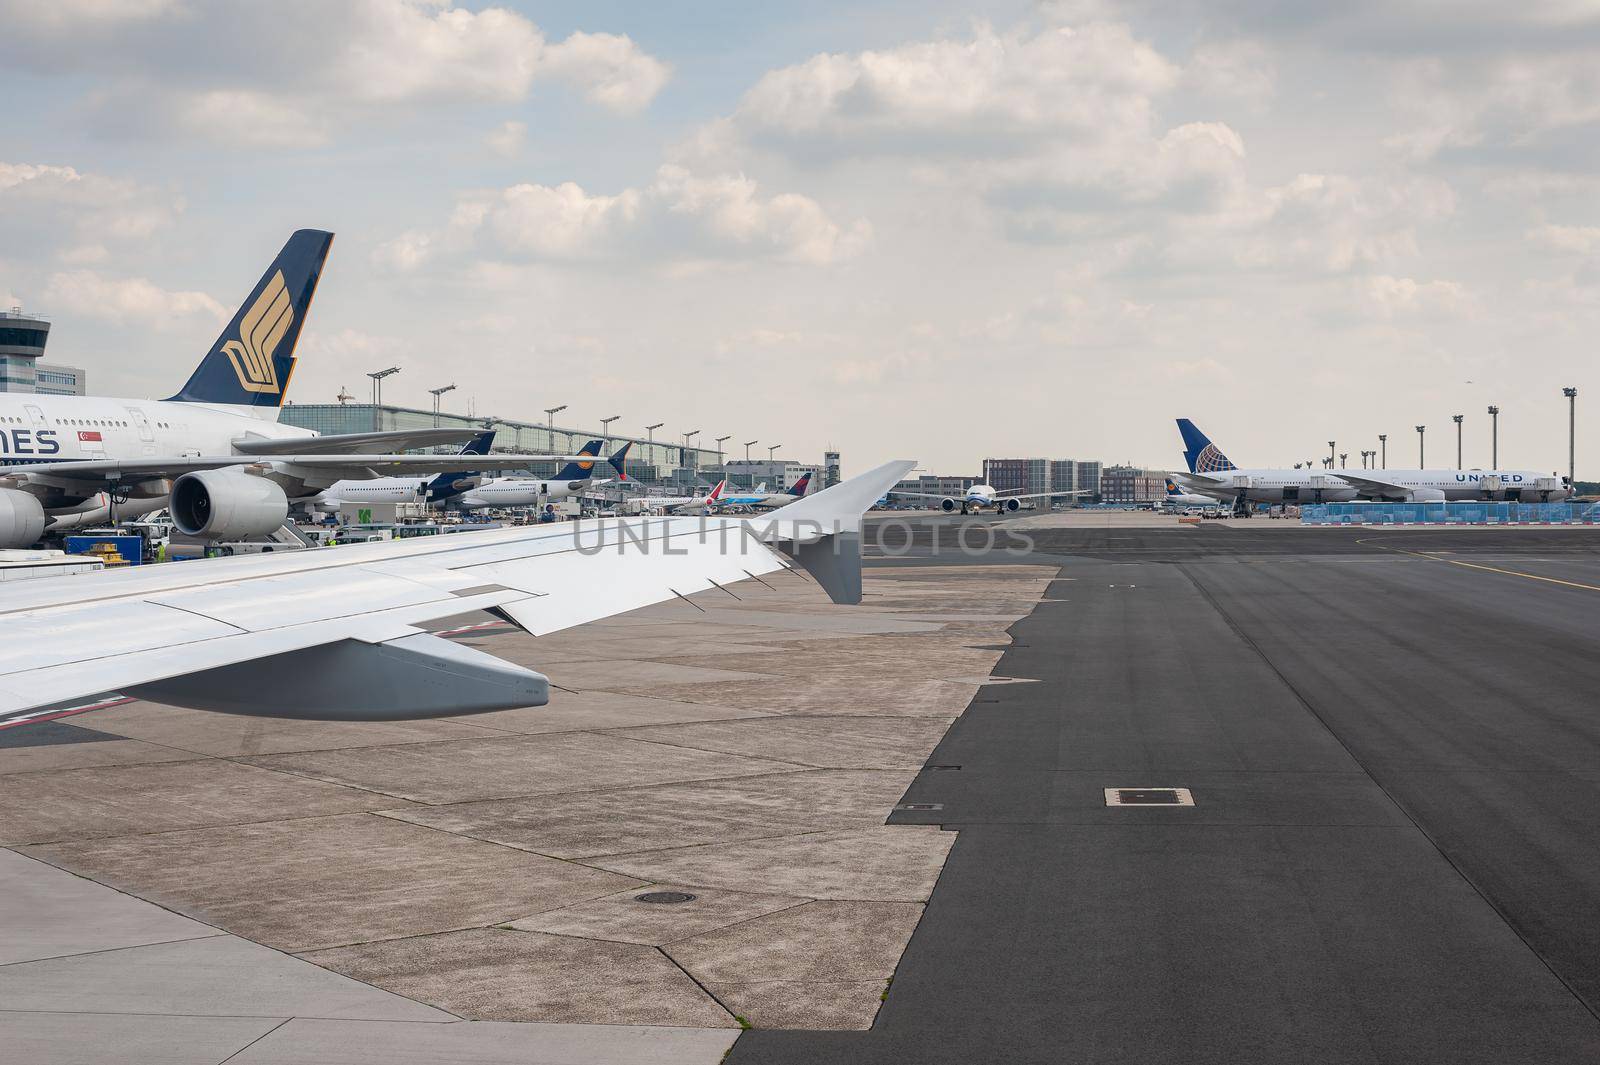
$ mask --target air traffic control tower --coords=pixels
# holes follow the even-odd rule
[[[24,314],[18,306],[6,311],[0,309],[0,391],[62,395],[84,395],[86,391],[86,373],[82,369],[39,362],[47,343],[51,323],[39,316]]]

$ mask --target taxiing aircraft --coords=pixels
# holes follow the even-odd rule
[[[978,512],[991,507],[997,514],[1018,511],[1022,500],[1064,497],[1089,494],[1087,490],[1021,494],[1011,494],[1014,490],[998,490],[988,484],[973,484],[962,497],[954,497],[898,490],[891,490],[890,495],[904,497],[940,500],[940,509],[949,514],[959,509],[961,515]]]
[[[1348,502],[1358,498],[1410,502],[1473,501],[1553,502],[1566,499],[1573,493],[1567,479],[1554,474],[1545,476],[1530,470],[1340,470],[1238,468],[1188,419],[1177,419],[1189,475],[1174,475],[1188,489],[1225,502],[1294,503]]]
[[[734,582],[800,566],[837,603],[861,602],[861,514],[915,463],[896,460],[763,517],[644,517],[512,527],[429,537],[142,567],[0,584],[0,723],[43,719],[107,692],[209,710],[257,716],[341,720],[403,720],[545,705],[550,681],[541,674],[431,633],[423,626],[470,611],[488,611],[536,636],[659,602],[670,602],[700,591],[722,590]]]
[[[432,473],[473,468],[480,460],[456,456],[391,454],[404,449],[464,442],[473,430],[428,429],[327,436],[276,421],[295,366],[294,351],[334,235],[304,229],[293,234],[181,390],[167,401],[0,393],[0,548],[25,547],[45,534],[170,509],[176,526],[186,534],[210,540],[241,539],[272,532],[282,525],[291,500],[307,499],[345,477],[407,471]],[[505,465],[530,465],[551,456],[518,456]]]

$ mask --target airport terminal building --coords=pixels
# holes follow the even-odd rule
[[[279,421],[328,434],[340,434],[436,427],[470,429],[493,428],[498,432],[492,450],[506,453],[570,454],[588,440],[606,438],[611,452],[629,440],[634,443],[627,464],[628,476],[643,484],[684,485],[720,476],[724,455],[716,450],[603,432],[599,429],[452,414],[384,404],[289,404],[283,406]],[[535,476],[554,474],[556,463],[545,469],[533,470]]]

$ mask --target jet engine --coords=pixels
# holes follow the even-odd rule
[[[959,501],[952,498],[944,498],[941,502],[940,506],[944,512],[949,513],[956,511],[962,505]]]
[[[42,505],[37,497],[27,492],[14,489],[0,489],[0,548],[21,548],[31,546],[42,537],[46,523],[46,518]]]
[[[1446,498],[1444,491],[1440,489],[1426,488],[1417,488],[1410,491],[1410,502],[1444,502]]]
[[[222,469],[187,473],[177,479],[171,493],[170,510],[174,524],[184,534],[211,541],[238,540],[270,533],[282,526],[288,516],[288,500],[282,488],[274,481],[234,469]]]
[[[1006,512],[1017,512],[1020,508],[1020,502],[1014,498],[997,499],[997,509]]]

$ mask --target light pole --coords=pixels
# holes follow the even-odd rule
[[[748,465],[750,459],[749,448],[758,442],[758,440],[752,440],[744,443],[745,453],[745,460]]]
[[[1426,469],[1425,458],[1425,425],[1418,425],[1415,427],[1419,437],[1419,469]]]
[[[725,466],[724,451],[724,443],[731,438],[731,434],[715,438],[719,459],[718,466]]]
[[[547,416],[547,431],[549,438],[549,448],[553,452],[557,449],[554,440],[554,434],[553,419],[555,414],[567,409],[568,405],[563,404],[550,408],[543,409]]]
[[[387,377],[400,372],[400,367],[391,367],[380,371],[366,374],[372,381],[372,410],[373,432],[379,431],[379,408],[381,404],[382,390],[382,380]]]
[[[1491,437],[1492,454],[1491,465],[1491,470],[1498,470],[1498,415],[1501,409],[1496,405],[1487,406],[1487,412],[1491,417],[1492,430]]]
[[[439,427],[440,404],[440,397],[444,394],[457,388],[453,382],[452,384],[429,390],[433,398],[433,427]]]
[[[774,459],[775,451],[783,445],[780,444],[778,445],[772,445],[768,447],[769,455],[769,465],[775,461]]]
[[[1328,442],[1330,449],[1328,464],[1328,468],[1332,469],[1336,448],[1336,442],[1331,440]]]
[[[1381,468],[1387,469],[1386,452],[1386,448],[1387,434],[1380,434],[1378,438],[1380,443],[1381,453]]]
[[[1569,399],[1569,485],[1575,483],[1575,401],[1577,394],[1577,387],[1563,387],[1562,394]]]
[[[1341,469],[1346,468],[1348,453],[1340,453],[1339,457],[1340,467]]]
[[[647,443],[654,445],[653,444],[653,432],[657,429],[662,427],[665,423],[656,423],[645,427],[647,432]]]
[[[603,437],[609,440],[609,425],[616,420],[619,420],[620,416],[612,416],[600,419],[602,426],[602,433]]]
[[[1451,417],[1457,428],[1458,445],[1457,468],[1459,471],[1463,468],[1462,445],[1462,430],[1464,414],[1456,414]]]

